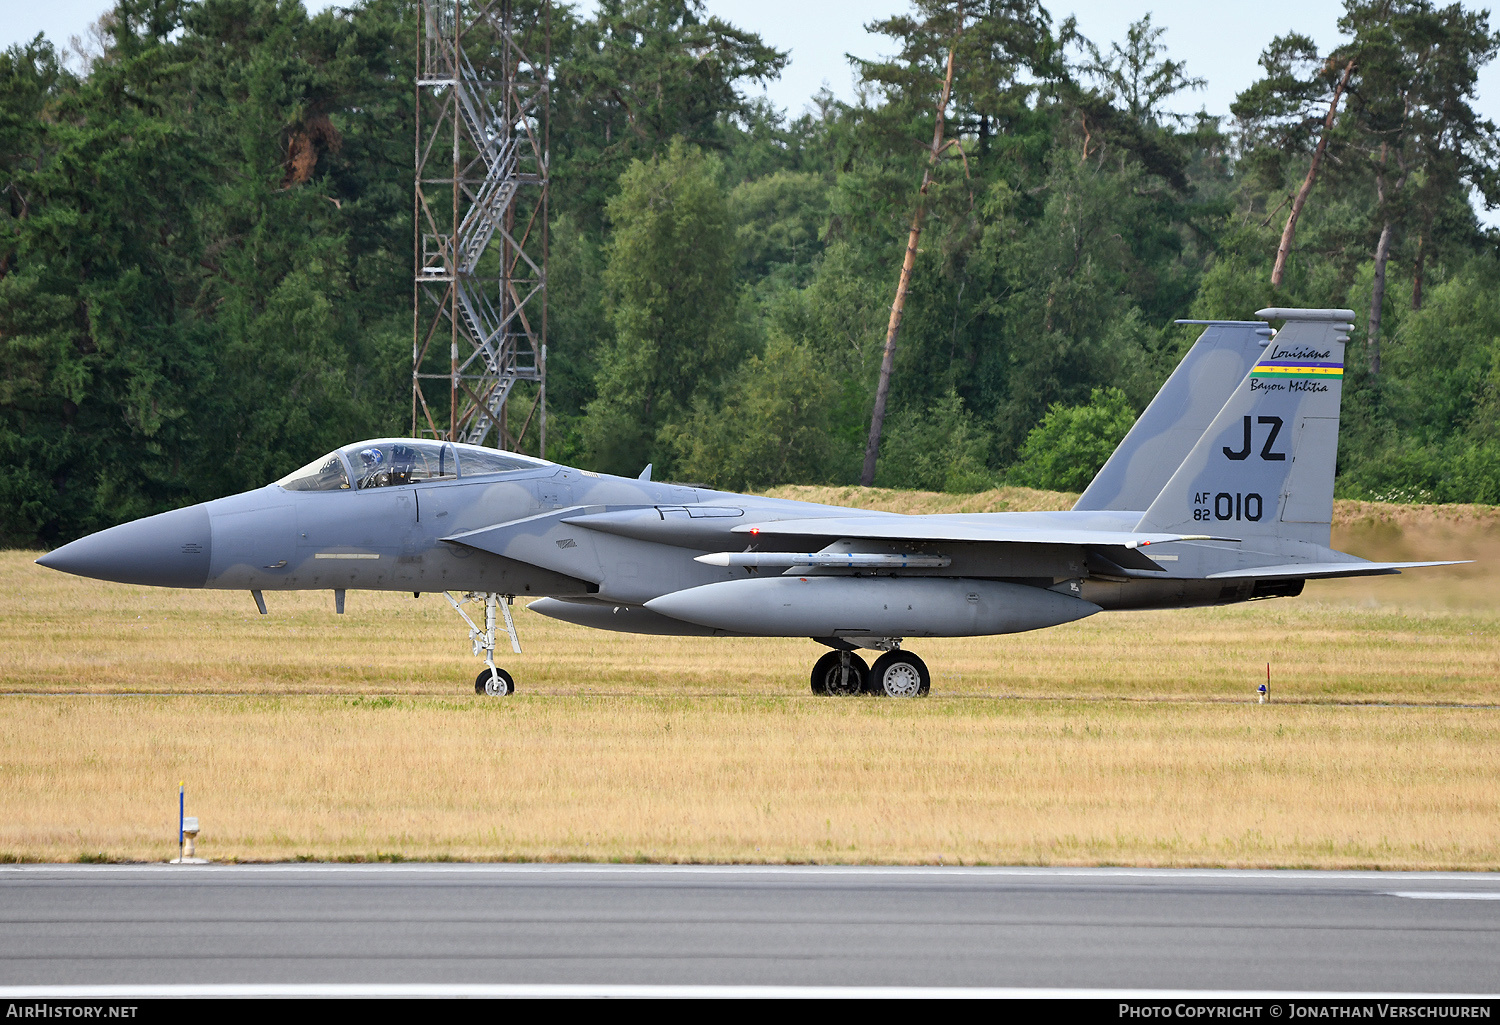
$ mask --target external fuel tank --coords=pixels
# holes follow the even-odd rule
[[[982,636],[1038,629],[1077,620],[1101,611],[1098,605],[1054,590],[1010,582],[955,578],[808,575],[804,577],[781,576],[718,582],[670,593],[646,602],[646,609],[674,619],[731,632],[770,636],[853,637],[881,636],[908,637]]]

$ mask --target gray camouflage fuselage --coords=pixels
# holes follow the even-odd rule
[[[317,492],[286,491],[275,485],[111,528],[43,557],[47,565],[107,579],[150,585],[248,590],[355,589],[402,591],[488,591],[639,607],[671,592],[755,575],[743,569],[709,566],[694,560],[698,555],[745,547],[746,538],[732,529],[750,522],[761,526],[762,550],[817,551],[841,540],[836,532],[814,543],[776,544],[775,521],[861,516],[858,510],[609,476],[554,465],[495,476],[417,483],[398,488]],[[868,541],[859,548],[941,552],[952,560],[946,567],[905,571],[899,576],[1001,580],[1046,588],[1074,579],[1082,584],[1076,596],[1104,608],[1178,607],[1231,602],[1251,597],[1252,585],[1195,579],[1255,562],[1282,561],[1279,551],[1258,552],[1215,542],[1181,542],[1162,546],[1166,562],[1091,546],[919,541],[882,546]],[[1139,511],[969,514],[967,524],[1130,531],[1143,514]],[[601,626],[664,633],[640,608],[611,613]],[[571,522],[612,513],[619,518],[608,532]],[[1128,562],[1147,577],[1119,576],[1115,559]],[[805,568],[798,576],[855,575],[834,570]],[[638,514],[633,526],[621,512]]]
[[[1419,563],[1370,563],[1329,548],[1343,358],[1349,310],[1272,310],[1258,314],[1288,321],[1280,333],[1248,321],[1211,324],[1072,511],[906,516],[610,476],[478,448],[416,439],[389,439],[348,446],[265,488],[111,528],[44,555],[41,564],[81,575],[139,584],[269,591],[299,589],[473,592],[534,598],[533,611],[590,627],[655,634],[809,636],[839,646],[889,647],[905,637],[989,635],[1058,625],[1108,609],[1181,608],[1299,594],[1306,579],[1390,573]]]

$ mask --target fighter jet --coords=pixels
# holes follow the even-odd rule
[[[904,645],[915,638],[998,635],[1055,626],[1109,610],[1210,606],[1299,595],[1308,579],[1385,574],[1446,563],[1370,562],[1329,548],[1345,343],[1355,315],[1347,309],[1258,310],[1256,321],[1191,321],[1207,328],[1075,505],[1067,512],[904,515],[722,492],[686,485],[612,476],[482,447],[413,438],[363,441],[329,453],[264,488],[112,527],[43,555],[40,565],[88,577],[143,585],[249,590],[264,615],[266,591],[329,588],[341,613],[348,589],[439,592],[465,620],[475,655],[485,660],[474,690],[494,697],[514,692],[514,678],[494,661],[499,619],[516,654],[521,652],[510,605],[519,596],[533,612],[592,628],[656,635],[809,637],[830,648],[811,668],[811,690],[818,695],[919,697],[930,691],[929,667]],[[466,601],[483,603],[483,626],[464,609]]]

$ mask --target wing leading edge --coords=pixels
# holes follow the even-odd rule
[[[1397,574],[1406,569],[1465,564],[1470,560],[1417,562],[1372,562],[1360,560],[1356,562],[1297,563],[1234,570],[1208,574],[1205,579],[1283,578],[1326,579],[1345,577]]]
[[[1106,546],[1136,548],[1148,545],[1189,540],[1237,541],[1237,538],[1162,532],[1119,531],[1053,526],[1008,526],[991,520],[976,522],[978,517],[950,516],[910,516],[902,514],[877,514],[854,517],[833,517],[783,520],[741,525],[732,528],[733,534],[769,537],[845,538],[916,542],[975,542],[1060,545]]]

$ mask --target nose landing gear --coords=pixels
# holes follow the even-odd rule
[[[483,593],[467,592],[463,599],[470,601],[483,600],[485,605],[485,627],[481,630],[463,608],[461,602],[445,591],[443,595],[470,627],[469,635],[475,657],[483,655],[486,667],[475,680],[475,693],[491,696],[506,696],[515,692],[514,678],[508,673],[494,664],[493,656],[496,645],[496,612],[501,613],[514,653],[521,654],[522,650],[510,611],[514,596],[489,592]]]

